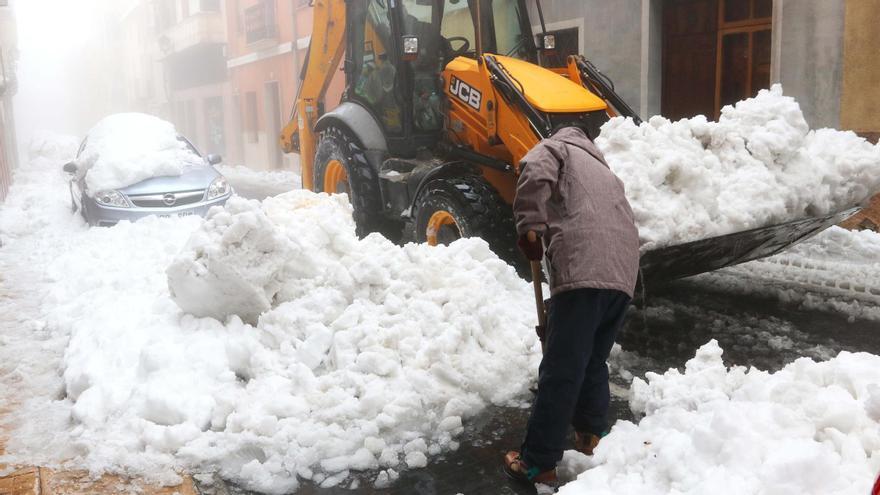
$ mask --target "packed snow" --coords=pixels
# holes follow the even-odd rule
[[[880,467],[880,355],[842,352],[835,358],[820,363],[802,357],[775,373],[741,367],[726,368],[722,360],[722,349],[713,341],[703,346],[687,364],[683,373],[674,369],[661,374],[648,373],[645,380],[635,378],[631,392],[631,408],[646,416],[637,424],[621,420],[601,442],[592,459],[572,451],[566,453],[561,469],[563,473],[583,472],[578,478],[559,489],[559,495],[636,493],[645,495],[714,493],[743,495],[772,493],[830,495],[868,493]]]
[[[235,166],[218,165],[217,170],[228,179],[235,189],[238,195],[251,199],[262,199],[266,197],[278,195],[301,187],[301,178],[299,174],[289,170],[255,170],[241,165]]]
[[[843,313],[852,319],[857,318],[880,320],[880,233],[868,230],[852,231],[837,227],[832,227],[806,242],[800,243],[775,256],[701,275],[692,279],[695,285],[732,292],[765,294],[774,296],[785,302],[797,303],[807,308]]]
[[[259,202],[235,198],[226,209],[214,209],[208,218],[148,218],[103,229],[87,229],[64,201],[34,201],[31,192],[50,187],[64,192],[64,178],[55,163],[23,168],[17,174],[8,209],[0,209],[0,225],[4,230],[3,259],[27,258],[29,263],[8,274],[41,296],[28,328],[38,328],[64,356],[56,356],[62,380],[20,408],[19,432],[12,435],[4,461],[50,464],[68,459],[72,466],[138,475],[168,483],[176,482],[175,471],[214,472],[245,487],[268,493],[288,493],[306,479],[324,486],[358,483],[354,472],[368,470],[377,485],[392,483],[401,470],[423,467],[436,455],[455,449],[465,421],[489,405],[517,401],[525,393],[541,353],[534,331],[531,288],[477,238],[438,248],[414,244],[398,247],[376,234],[361,240],[355,236],[350,207],[343,197],[297,191]],[[269,231],[288,254],[269,308],[251,326],[234,316],[227,319],[199,318],[183,313],[173,301],[165,271],[198,274],[198,263],[228,263],[235,252],[245,260],[259,257]],[[42,361],[50,357],[36,349],[28,360],[20,354],[27,346],[10,346],[18,355],[4,354],[3,362]],[[198,239],[217,235],[229,242],[213,245]]]
[[[79,142],[75,137],[67,135],[55,133],[50,131],[41,130],[34,133],[30,140],[28,151],[30,160],[53,160],[60,161],[72,159],[74,157],[79,146]]]
[[[172,124],[150,115],[135,113],[122,113],[105,117],[89,131],[84,147],[76,161],[80,176],[84,175],[88,194],[106,190],[120,189],[149,178],[161,176],[180,176],[187,167],[205,165],[204,161],[181,139]]]
[[[596,141],[614,172],[622,179],[638,225],[643,249],[690,241],[843,210],[855,206],[880,190],[880,145],[872,145],[852,132],[829,129],[810,130],[796,101],[782,94],[781,86],[775,85],[769,90],[761,90],[757,96],[723,108],[718,122],[711,122],[702,116],[672,122],[658,115],[636,127],[631,119],[616,117],[606,123]]]

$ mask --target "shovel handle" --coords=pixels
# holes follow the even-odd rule
[[[544,301],[542,283],[542,270],[540,261],[530,260],[531,273],[532,277],[535,296],[539,327],[546,328],[546,313],[544,305]],[[527,240],[532,243],[538,241],[536,233],[530,230],[527,234]]]

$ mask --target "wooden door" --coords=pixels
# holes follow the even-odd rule
[[[716,69],[716,119],[720,114],[720,109],[724,106],[755,95],[761,89],[769,87],[770,79],[772,0],[721,0],[723,6],[719,13],[718,58]]]
[[[723,106],[755,95],[760,89],[770,87],[770,71],[772,0],[666,0],[663,9],[663,33],[661,114],[671,119],[690,117],[700,114],[717,119]]]
[[[716,85],[716,72],[718,36],[718,12],[719,0],[669,0],[664,2],[663,23],[662,84],[661,113],[668,118],[675,120],[700,114],[711,117],[715,115]]]

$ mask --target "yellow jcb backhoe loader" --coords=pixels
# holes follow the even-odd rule
[[[314,0],[314,29],[291,119],[280,135],[283,150],[300,154],[303,186],[316,191],[347,192],[351,200],[359,235],[378,230],[393,240],[406,239],[436,244],[474,235],[484,238],[501,257],[517,263],[511,206],[521,157],[558,127],[577,121],[587,124],[594,139],[611,114],[639,118],[615,92],[610,81],[582,56],[569,57],[567,69],[555,72],[537,66],[538,49],[525,0]],[[671,279],[703,272],[770,255],[853,214],[854,210],[644,252],[642,262],[644,279]],[[344,55],[346,87],[340,106],[325,113],[323,96]],[[542,50],[552,49],[553,37],[543,32],[537,37]]]

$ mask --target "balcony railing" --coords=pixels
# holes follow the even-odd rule
[[[160,49],[165,56],[178,53],[199,45],[225,44],[226,40],[226,26],[222,15],[218,12],[202,12],[188,16],[164,31],[164,35],[160,37]]]
[[[257,43],[266,40],[271,40],[277,38],[277,28],[275,4],[275,0],[262,0],[257,4],[244,10],[244,22],[246,42],[249,44]]]

